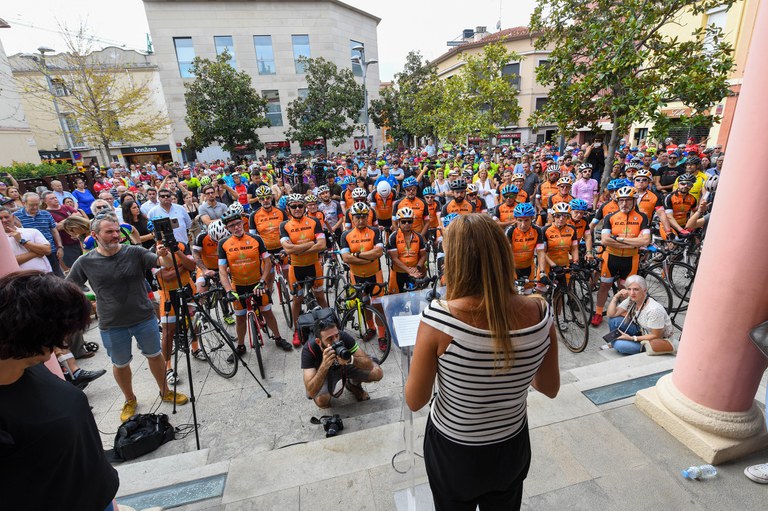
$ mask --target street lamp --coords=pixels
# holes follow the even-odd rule
[[[361,65],[364,90],[364,109],[365,131],[366,143],[369,144],[369,151],[371,146],[369,134],[369,121],[368,100],[367,81],[366,83],[367,73],[367,69],[369,65],[376,64],[379,62],[375,59],[365,61],[365,48],[361,45],[359,45],[352,47],[352,51],[356,51],[360,54],[351,58],[352,62]]]
[[[48,47],[42,46],[37,49],[40,54],[25,54],[21,56],[30,59],[39,64],[41,71],[45,76],[48,89],[53,101],[53,106],[61,128],[67,150],[74,165],[75,159],[71,147],[71,141],[58,105],[57,97],[50,74],[50,69],[48,68],[45,56],[46,53],[53,53],[56,51]]]

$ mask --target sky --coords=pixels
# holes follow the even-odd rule
[[[502,30],[527,24],[537,0],[445,0],[441,1],[395,0],[342,0],[382,19],[378,27],[379,71],[381,81],[389,81],[401,70],[408,51],[419,50],[426,59],[434,59],[449,49],[445,42],[458,38],[463,29],[486,25],[488,32],[494,32],[500,18]],[[142,0],[123,0],[119,2],[100,0],[25,0],[8,0],[0,11],[0,16],[10,24],[11,29],[0,29],[0,39],[7,55],[34,51],[42,45],[60,52],[66,49],[62,36],[58,32],[60,24],[74,30],[84,21],[96,37],[103,39],[99,44],[106,46],[112,44],[142,51],[146,51],[146,36],[148,29]]]

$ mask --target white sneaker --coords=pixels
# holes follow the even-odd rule
[[[757,483],[764,484],[768,484],[768,463],[759,464],[750,466],[744,469],[744,474],[751,480]]]
[[[171,386],[180,382],[180,379],[177,374],[173,369],[168,369],[166,372],[166,380],[168,385]]]

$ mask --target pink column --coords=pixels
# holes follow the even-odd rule
[[[727,154],[722,175],[718,185],[717,196],[694,286],[681,340],[677,363],[671,379],[675,387],[686,397],[697,404],[722,412],[743,412],[751,407],[763,372],[768,362],[749,340],[747,331],[768,318],[768,231],[765,217],[768,176],[765,165],[756,164],[754,140],[768,134],[768,102],[765,97],[765,85],[768,81],[768,59],[763,52],[768,45],[768,2],[762,2],[758,12],[729,140]]]
[[[19,266],[8,242],[4,239],[0,239],[0,277],[14,272],[19,271]],[[63,373],[59,364],[54,355],[51,355],[51,357],[45,364],[52,373],[64,379]],[[3,231],[0,236],[6,237]]]

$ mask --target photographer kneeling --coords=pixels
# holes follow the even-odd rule
[[[345,386],[360,401],[368,400],[369,396],[360,383],[382,380],[383,372],[380,366],[371,360],[350,335],[340,332],[335,322],[328,320],[318,320],[314,326],[315,338],[308,341],[302,349],[301,365],[307,397],[313,399],[318,408],[330,408],[332,397],[340,398]]]

